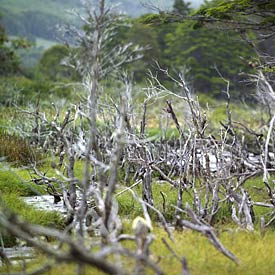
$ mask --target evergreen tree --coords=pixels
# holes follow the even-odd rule
[[[44,53],[38,64],[36,73],[38,77],[42,77],[48,80],[55,81],[61,81],[67,78],[68,79],[76,78],[77,76],[73,69],[67,66],[62,65],[62,61],[66,59],[70,55],[70,51],[71,51],[68,47],[61,45],[55,45],[44,52]]]
[[[247,90],[242,86],[240,72],[250,72],[251,69],[244,60],[251,60],[254,54],[253,50],[246,45],[234,31],[228,31],[212,29],[208,29],[204,27],[194,30],[190,22],[186,22],[178,24],[174,31],[166,35],[165,39],[167,46],[165,53],[168,59],[166,64],[172,64],[176,70],[187,69],[186,76],[198,93],[208,93],[216,97],[222,97],[225,84],[219,73],[225,78],[230,80],[231,86],[232,96],[239,97],[241,90]],[[244,94],[244,97],[249,96]]]
[[[190,2],[186,2],[183,0],[174,0],[173,9],[173,13],[177,13],[176,14],[185,16],[189,14],[191,12],[191,8],[190,7],[191,3]]]
[[[19,60],[14,51],[11,47],[7,46],[8,40],[8,38],[6,34],[4,26],[1,25],[1,22],[0,25],[0,76],[3,76],[15,74],[19,72]]]
[[[132,20],[132,27],[127,29],[129,30],[126,33],[125,42],[130,43],[144,47],[146,50],[142,53],[142,58],[133,64],[131,64],[127,67],[130,67],[130,71],[134,73],[134,80],[138,82],[142,82],[147,78],[148,70],[151,70],[155,64],[155,60],[160,60],[161,56],[161,50],[160,45],[158,40],[158,36],[157,32],[155,28],[151,26],[142,24],[136,20]]]

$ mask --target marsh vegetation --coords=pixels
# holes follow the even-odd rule
[[[9,51],[14,60],[12,64],[6,61],[9,66],[1,65],[3,70],[1,86],[1,116],[0,147],[1,163],[0,180],[1,202],[0,226],[1,248],[0,255],[2,263],[0,269],[3,274],[174,274],[271,274],[274,263],[273,255],[275,191],[274,98],[272,67],[274,63],[272,55],[259,55],[257,38],[273,39],[274,27],[268,11],[275,8],[267,1],[266,6],[257,5],[255,1],[232,1],[231,5],[221,1],[206,3],[201,10],[194,11],[183,1],[175,1],[173,12],[148,15],[132,21],[134,30],[144,34],[144,45],[136,45],[136,38],[130,27],[130,20],[110,9],[104,0],[99,0],[94,7],[87,1],[84,7],[85,14],[71,11],[84,25],[79,29],[70,25],[60,28],[66,46],[55,46],[46,51],[37,67],[23,76],[18,73],[20,66],[10,45],[1,44],[4,54]],[[220,38],[219,47],[227,49],[222,53],[233,62],[215,66],[216,77],[207,64],[218,52],[208,52],[200,67],[196,61],[204,47],[213,49],[215,45],[207,43],[203,28],[217,26],[212,23],[217,21],[225,28],[229,19],[235,29],[225,33],[239,39],[232,51],[223,44],[225,30],[206,29],[209,34]],[[165,55],[159,57],[165,63],[171,58],[175,65],[176,73],[149,57],[160,53],[147,45],[146,34],[150,34],[153,42],[165,37]],[[14,247],[18,250],[31,247],[34,256],[12,262],[6,247]],[[39,209],[39,202],[26,203],[29,196],[50,196],[51,202],[46,210]],[[267,21],[247,22],[246,10],[265,16]],[[153,68],[144,81],[144,65]],[[65,212],[53,211],[51,204],[60,206]],[[181,67],[181,61],[189,55],[193,57]],[[247,33],[241,29],[245,23],[250,27]],[[240,17],[234,17],[236,9],[240,9]],[[244,80],[250,83],[246,90],[243,85]],[[21,45],[28,47],[25,41],[16,41]],[[248,43],[250,48],[242,48],[242,43]],[[237,72],[234,64],[242,63]],[[243,57],[239,59],[235,56],[241,52]],[[171,32],[170,26],[175,26],[175,32]],[[252,61],[243,60],[250,55]],[[177,40],[171,33],[179,34]],[[3,30],[3,42],[7,38]],[[181,44],[185,51],[179,51]]]

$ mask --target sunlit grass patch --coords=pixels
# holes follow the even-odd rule
[[[59,213],[55,211],[44,211],[38,210],[31,206],[26,204],[26,203],[15,194],[6,194],[2,196],[3,204],[11,211],[17,214],[23,219],[31,223],[37,224],[45,226],[53,226],[57,228],[63,228],[63,222],[61,217]]]
[[[38,186],[33,183],[31,183],[30,178],[31,180],[29,173],[25,170],[15,169],[11,169],[2,166],[0,172],[0,194],[15,194],[18,196],[29,196],[36,195],[40,194],[44,192],[44,189],[40,186]]]
[[[275,251],[273,240],[275,236],[275,232],[271,230],[263,237],[257,233],[251,233],[243,231],[239,231],[235,229],[231,229],[230,231],[224,231],[219,234],[219,236],[224,246],[236,255],[240,259],[240,264],[237,265],[223,255],[212,246],[205,236],[203,236],[199,233],[188,230],[178,231],[174,232],[175,242],[169,241],[169,243],[179,256],[184,256],[187,260],[188,265],[191,274],[233,274],[259,274],[257,275],[271,274],[275,261],[273,256]],[[160,265],[167,274],[181,274],[181,265],[169,252],[163,243],[160,241],[161,237],[167,237],[163,230],[156,228],[154,232],[157,237],[156,241],[153,243],[152,250],[161,258]]]
[[[17,214],[23,220],[31,223],[58,229],[63,229],[64,227],[63,219],[59,213],[55,211],[44,211],[38,210],[31,206],[26,204],[22,199],[21,200],[15,192],[10,194],[1,194],[1,204],[13,213]],[[16,238],[8,232],[0,228],[0,232],[2,236],[5,247],[15,246],[16,242]]]
[[[164,142],[168,140],[171,140],[179,138],[180,135],[178,131],[175,127],[171,127],[166,129],[160,128],[150,128],[147,130],[147,134],[148,138],[152,139],[153,140],[158,141],[163,140]]]
[[[232,275],[238,274],[239,275],[268,275],[274,274],[275,259],[274,256],[275,248],[274,244],[275,234],[274,230],[268,230],[264,236],[256,232],[249,232],[237,230],[236,228],[227,229],[225,225],[218,235],[224,246],[238,257],[241,264],[237,265],[222,254],[210,243],[206,237],[199,233],[189,230],[177,231],[173,231],[174,241],[168,239],[167,233],[161,228],[154,223],[153,232],[155,238],[150,249],[152,255],[150,260],[158,262],[159,266],[164,272],[164,274],[175,275],[181,274],[182,270],[181,264],[169,251],[162,241],[162,238],[165,238],[174,251],[181,257],[186,258],[190,274],[195,275],[211,275],[215,274]],[[59,274],[75,274],[77,264],[55,263],[51,269],[46,274],[54,275]],[[42,264],[53,261],[49,258],[42,255],[38,255],[38,259],[26,263],[28,271],[33,270]],[[134,267],[134,261],[121,257],[122,262],[130,272]],[[91,266],[85,266],[86,275],[93,274],[104,274]],[[131,241],[127,241],[122,244],[129,249],[135,250],[135,243]],[[132,234],[130,222],[126,225],[124,220],[125,233]],[[14,272],[19,271],[21,267],[15,266],[9,270]],[[146,274],[154,274],[151,269],[146,269]],[[117,264],[113,256],[108,258]],[[7,269],[2,268],[2,272]]]

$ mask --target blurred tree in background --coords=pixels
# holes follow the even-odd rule
[[[221,90],[225,88],[225,82],[221,79],[221,75],[225,78],[231,81],[231,87],[236,96],[246,96],[238,93],[245,88],[241,83],[242,77],[240,73],[252,70],[244,60],[251,60],[254,55],[253,50],[248,47],[234,31],[214,30],[208,29],[204,27],[197,29],[193,29],[193,24],[189,22],[177,24],[173,32],[166,35],[165,41],[167,44],[166,55],[170,57],[167,61],[179,70],[183,69],[187,78],[192,84],[195,90],[200,93],[207,93],[218,98],[222,96]]]
[[[52,81],[61,81],[66,79],[68,80],[72,80],[77,78],[75,71],[64,64],[63,65],[63,61],[69,56],[71,50],[67,47],[63,45],[55,45],[45,51],[37,66],[37,77]]]
[[[0,20],[0,76],[4,76],[18,73],[20,71],[19,64],[20,64],[19,60],[14,51],[9,44],[9,40],[6,34],[4,26],[2,25]]]
[[[191,6],[190,8],[191,3],[190,2],[186,2],[182,0],[175,0],[173,6],[173,12],[179,15],[189,15],[191,11]]]
[[[135,82],[142,85],[146,82],[148,71],[156,72],[156,60],[161,67],[175,73],[180,71],[185,74],[186,79],[193,88],[196,93],[202,93],[210,97],[224,98],[225,83],[220,76],[230,81],[232,95],[235,99],[244,98],[251,98],[252,88],[244,83],[247,73],[254,72],[248,62],[257,59],[254,49],[243,40],[244,35],[253,41],[263,54],[262,56],[272,55],[275,45],[273,36],[274,30],[274,5],[272,1],[262,1],[258,2],[254,0],[245,1],[241,0],[225,1],[219,0],[207,1],[197,10],[192,9],[188,1],[180,0],[174,0],[170,13],[150,14],[143,15],[137,18],[128,18],[126,24],[121,26],[117,30],[117,34],[107,50],[111,50],[121,43],[128,43],[137,44],[147,48],[142,58],[134,64],[127,64],[123,66],[123,70],[131,71]],[[1,29],[0,54],[1,62],[0,74],[5,76],[21,73],[33,81],[58,82],[74,81],[80,79],[69,68],[61,65],[62,61],[71,54],[70,49],[61,45],[53,45],[54,41],[43,40],[36,44],[51,42],[43,54],[37,45],[21,55],[23,66],[19,67],[20,63],[14,48],[22,47],[17,42],[7,41],[7,36],[3,27]],[[9,13],[5,14],[5,21],[10,29],[21,22],[27,37],[35,33],[42,37],[49,39],[56,39],[58,33],[50,28],[50,23],[58,23],[57,18],[48,17],[44,14],[40,16],[34,15],[27,16],[27,13],[17,14],[21,19],[15,21]],[[172,85],[164,74],[158,77],[168,85]],[[258,36],[262,37],[261,41],[255,40]],[[270,60],[266,60],[262,63],[270,64]],[[26,17],[31,23],[25,22]],[[75,55],[79,49],[75,48]],[[233,26],[227,22],[233,22]]]

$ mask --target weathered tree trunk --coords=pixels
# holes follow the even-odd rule
[[[148,166],[145,167],[145,172],[143,176],[142,183],[142,199],[146,202],[153,206],[154,205],[153,200],[152,183],[152,171],[150,167]]]

